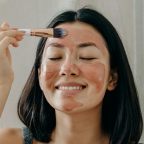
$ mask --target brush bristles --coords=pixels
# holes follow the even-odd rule
[[[59,38],[63,37],[67,35],[67,31],[61,28],[54,28],[53,31],[53,37],[58,38]]]

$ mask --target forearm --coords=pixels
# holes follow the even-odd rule
[[[1,117],[3,110],[7,100],[11,87],[10,83],[9,85],[0,85],[0,117]]]

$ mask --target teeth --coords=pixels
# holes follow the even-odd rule
[[[63,90],[81,90],[82,88],[82,86],[61,86],[59,87],[58,88],[58,89]]]

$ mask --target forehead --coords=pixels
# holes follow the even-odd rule
[[[57,28],[61,28],[65,29],[68,33],[68,35],[63,38],[49,38],[46,43],[46,45],[47,45],[54,42],[55,44],[55,42],[60,43],[66,46],[71,47],[76,46],[82,43],[89,42],[95,43],[97,46],[105,51],[106,49],[106,44],[104,39],[100,33],[94,28],[92,26],[82,22],[75,22],[71,23],[64,23],[57,26]]]

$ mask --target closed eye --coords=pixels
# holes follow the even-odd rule
[[[54,61],[61,60],[63,58],[61,57],[54,57],[52,58],[48,58],[49,60]],[[93,58],[87,57],[89,58],[84,57],[80,57],[79,59],[84,60],[90,60],[88,61],[93,60],[98,58]]]
[[[47,58],[52,61],[56,61],[62,59],[62,57],[57,57],[53,58]]]
[[[93,60],[98,58],[93,58],[87,57],[89,58],[84,57],[80,57],[79,59],[86,60]]]

